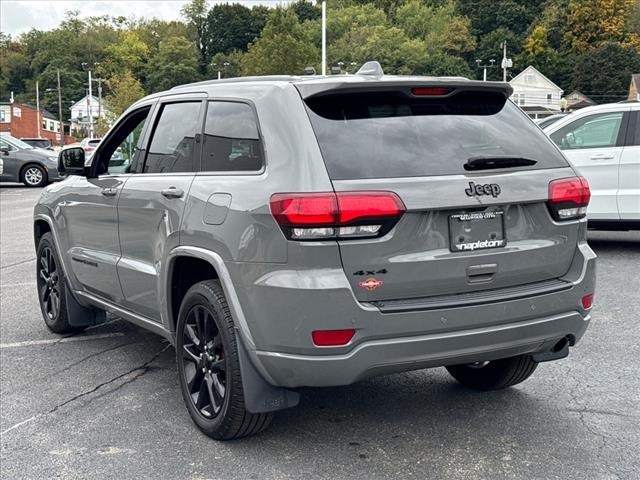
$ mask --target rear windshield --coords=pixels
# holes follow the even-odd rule
[[[463,92],[446,99],[414,98],[401,91],[337,94],[312,97],[306,100],[308,113],[330,176],[333,180],[404,177],[460,174],[465,173],[463,166],[469,158],[483,156],[494,157],[525,157],[536,161],[536,165],[513,168],[509,170],[519,170],[563,167],[568,164],[551,142],[519,108],[505,99],[503,95],[484,92]]]

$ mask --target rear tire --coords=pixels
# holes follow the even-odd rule
[[[228,440],[256,434],[267,428],[274,415],[270,413],[251,414],[245,409],[243,388],[239,360],[238,347],[234,324],[224,293],[218,281],[208,280],[197,283],[188,290],[181,304],[176,331],[176,353],[179,379],[182,393],[185,404],[194,423],[207,435],[218,440]]]
[[[475,364],[468,364],[449,366],[445,367],[448,371],[457,381],[466,386],[473,389],[485,391],[504,389],[522,382],[531,376],[537,367],[538,363],[534,361],[530,355],[522,355],[513,357]]]
[[[22,171],[20,177],[20,181],[28,187],[43,187],[48,183],[47,178],[47,174],[43,167],[38,165],[32,164],[26,166]]]
[[[69,322],[70,314],[66,300],[67,288],[66,280],[51,232],[47,232],[41,238],[37,247],[36,270],[38,297],[42,315],[46,325],[52,332],[61,334],[78,332],[84,330],[84,326],[72,326]]]

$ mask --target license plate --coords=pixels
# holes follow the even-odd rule
[[[451,215],[449,217],[450,250],[454,252],[463,251],[471,251],[494,248],[500,248],[506,246],[506,239],[504,233],[504,212],[500,211],[492,211],[490,212],[474,212]]]

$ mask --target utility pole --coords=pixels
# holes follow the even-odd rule
[[[99,100],[98,111],[98,119],[102,118],[101,117],[102,111],[102,88],[101,84],[104,79],[100,78],[94,78],[93,80],[98,82],[98,96]]]
[[[83,61],[82,66],[83,69],[88,71],[88,84],[89,88],[88,95],[88,99],[87,103],[88,107],[89,127],[89,138],[93,138],[94,134],[92,111],[92,70],[100,63],[96,62],[88,63]]]
[[[57,82],[58,100],[58,104],[60,128],[60,146],[64,146],[64,140],[65,136],[64,129],[64,125],[62,111],[61,87],[60,76],[60,71],[61,70],[57,69]]]
[[[508,58],[507,57],[507,44],[506,39],[502,44],[503,52],[503,56],[501,64],[501,66],[503,70],[503,82],[507,83],[507,69],[512,67],[513,63],[512,59]]]
[[[326,17],[326,0],[323,0],[322,3],[322,61],[321,59],[322,67],[322,76],[326,75]]]
[[[40,138],[41,132],[41,123],[42,123],[40,118],[39,89],[39,84],[37,80],[36,82],[36,107],[37,113],[36,117],[37,125],[37,137]]]

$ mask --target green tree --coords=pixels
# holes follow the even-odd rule
[[[415,74],[434,76],[460,76],[468,78],[474,78],[474,73],[466,60],[460,57],[446,54],[447,53],[435,53],[427,56],[416,68]]]
[[[208,7],[207,0],[192,0],[181,8],[181,12],[191,30],[191,37],[194,42],[198,52],[199,57],[199,68],[203,74],[206,69],[207,59],[208,57],[206,49],[207,27],[207,17]]]
[[[458,11],[463,15],[471,19],[473,33],[480,37],[501,27],[509,29],[519,36],[525,34],[532,22],[539,16],[542,11],[544,0],[502,0],[498,1],[490,0],[458,0],[456,4]]]
[[[378,26],[360,27],[352,30],[330,47],[328,56],[332,64],[339,60],[346,63],[353,62],[360,64],[372,60],[378,60],[386,74],[414,74],[426,57],[426,48],[423,41],[411,39],[400,29],[396,27],[386,27],[379,25]]]
[[[475,47],[475,39],[471,32],[471,23],[468,18],[456,14],[454,3],[448,2],[440,6],[428,6],[419,0],[411,0],[397,9],[396,18],[396,24],[401,28],[412,38],[424,40],[428,52],[433,54],[444,52],[455,55],[473,51]]]
[[[309,1],[305,0],[298,0],[288,6],[293,10],[301,23],[308,20],[318,20],[321,16],[321,8]]]
[[[296,15],[292,10],[278,7],[272,11],[260,36],[256,41],[249,45],[248,52],[242,57],[241,70],[244,75],[291,74],[301,74],[305,67],[317,63],[320,56],[317,47],[311,43],[308,31],[300,24]]]
[[[210,56],[220,53],[227,54],[233,50],[246,51],[249,43],[255,40],[264,26],[263,9],[252,10],[238,3],[234,4],[216,4],[209,12],[206,19],[207,30],[206,49]]]
[[[496,60],[496,67],[488,69],[487,74],[488,80],[502,80],[503,74],[500,64],[503,54],[502,44],[506,40],[508,50],[507,54],[509,58],[514,59],[514,71],[522,70],[526,65],[521,63],[517,57],[521,50],[521,45],[519,40],[515,33],[508,29],[501,27],[494,31],[482,36],[479,41],[470,63],[474,70],[473,78],[482,78],[482,70],[477,68],[475,60],[480,59],[484,65],[492,59]]]
[[[158,50],[151,58],[147,66],[147,83],[146,87],[149,92],[155,92],[168,89],[177,85],[189,83],[200,80],[200,75],[198,71],[198,54],[195,47],[192,42],[182,37],[174,37],[160,42]]]
[[[139,76],[142,72],[142,68],[149,58],[150,50],[148,46],[136,31],[127,30],[122,32],[119,42],[106,46],[105,51],[106,58],[100,66],[100,74],[105,75],[110,77],[118,73],[128,70]]]
[[[640,71],[640,53],[632,46],[624,46],[614,42],[607,42],[586,51],[577,59],[573,72],[572,89],[578,89],[583,93],[600,103],[615,102],[627,98],[629,82],[632,74]]]
[[[108,80],[108,85],[110,93],[105,99],[108,111],[116,118],[122,114],[128,107],[143,97],[145,93],[141,84],[133,75],[130,71],[125,71]]]

